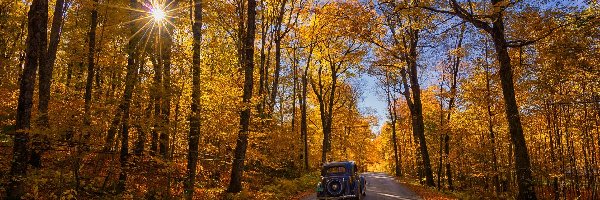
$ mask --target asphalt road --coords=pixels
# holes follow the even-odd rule
[[[367,188],[366,195],[364,200],[418,200],[422,199],[409,189],[395,181],[390,175],[383,173],[374,173],[371,172],[367,173],[362,173],[367,182]],[[316,193],[304,198],[303,200],[316,200]]]

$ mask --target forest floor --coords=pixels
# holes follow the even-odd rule
[[[407,188],[414,192],[420,197],[425,200],[445,200],[464,199],[460,197],[459,197],[455,194],[451,192],[447,191],[442,191],[432,187],[428,187],[408,179],[399,178],[395,178],[395,181],[398,182],[403,185]]]

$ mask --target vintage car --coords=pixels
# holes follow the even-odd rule
[[[363,176],[359,174],[356,163],[352,161],[343,161],[341,162],[330,162],[323,165],[321,171],[321,180],[317,186],[317,199],[321,200],[338,199],[362,199],[365,194],[366,186],[366,182]]]

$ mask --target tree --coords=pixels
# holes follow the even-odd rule
[[[187,179],[185,187],[186,199],[193,199],[194,188],[197,165],[199,140],[200,134],[200,110],[201,101],[200,103],[201,93],[200,83],[201,65],[201,46],[200,46],[202,38],[202,0],[195,0],[193,8],[192,30],[193,32],[193,56],[192,61],[193,65],[192,72],[192,79],[193,85],[190,121],[190,129],[188,137],[188,150]]]
[[[120,193],[125,191],[125,185],[127,177],[129,152],[129,126],[130,106],[132,97],[138,74],[139,68],[142,64],[144,59],[140,56],[135,47],[139,41],[139,36],[136,34],[137,32],[135,23],[131,23],[129,27],[131,31],[132,37],[128,42],[127,47],[127,61],[125,83],[125,87],[119,108],[122,114],[121,126],[121,144],[119,160],[121,169],[120,168],[119,178],[117,186],[117,192]],[[133,8],[139,7],[138,2],[132,0],[129,5]],[[136,19],[139,15],[132,11],[131,11],[130,15],[132,19]]]
[[[242,46],[244,55],[241,64],[244,70],[244,82],[242,102],[246,105],[240,113],[240,125],[236,145],[232,167],[231,180],[226,192],[235,193],[242,191],[241,179],[243,174],[246,151],[248,143],[248,139],[250,119],[251,110],[249,106],[252,97],[253,83],[254,59],[254,50],[255,30],[256,26],[255,22],[256,10],[256,0],[248,0],[246,31]]]
[[[327,155],[331,150],[331,137],[333,121],[334,107],[339,100],[339,93],[337,90],[340,83],[344,81],[344,77],[348,75],[351,68],[359,68],[360,61],[366,53],[364,49],[365,47],[354,34],[348,31],[347,27],[361,30],[369,27],[362,27],[360,19],[352,20],[350,16],[357,16],[363,12],[352,13],[355,11],[364,9],[355,2],[346,2],[344,3],[337,3],[327,4],[319,8],[319,16],[314,18],[316,30],[311,34],[322,34],[315,44],[315,59],[317,63],[314,76],[310,76],[311,89],[312,88],[318,104],[323,135],[321,158],[321,162],[324,163],[328,161]]]
[[[468,22],[489,34],[493,41],[497,59],[499,64],[502,89],[505,105],[505,114],[508,122],[512,143],[515,148],[515,168],[517,171],[517,179],[519,190],[518,199],[536,199],[531,172],[531,164],[527,147],[523,133],[518,107],[515,96],[515,92],[513,78],[513,70],[510,57],[508,52],[508,48],[515,45],[508,41],[505,36],[504,11],[510,4],[502,0],[491,0],[493,11],[492,15],[486,15],[493,19],[491,23],[479,19],[478,16],[466,10],[455,0],[450,0],[450,11],[424,6],[419,6],[425,9],[440,13],[444,13],[456,16]]]
[[[283,0],[277,4],[275,4],[280,6],[276,14],[275,23],[275,29],[273,35],[274,35],[275,49],[275,68],[274,75],[270,97],[270,103],[271,109],[270,107],[271,113],[273,110],[276,103],[276,98],[278,90],[279,84],[279,79],[281,71],[281,44],[282,40],[291,29],[290,28],[289,23],[284,26],[283,22],[286,11],[286,5],[288,0]]]
[[[455,49],[450,53],[449,66],[450,74],[449,93],[447,110],[446,119],[446,126],[450,123],[452,112],[452,110],[455,105],[458,81],[458,74],[461,63],[463,48],[462,50],[462,45],[466,28],[462,25],[459,33],[457,39],[457,43]],[[443,139],[440,144],[444,144],[443,145],[443,155],[440,157],[438,169],[438,188],[440,188],[440,181],[442,169],[442,165],[443,159],[446,159],[446,163],[445,168],[448,187],[451,190],[453,190],[452,174],[450,161],[449,158],[450,149],[449,144],[450,140],[449,129],[444,126],[443,105],[443,100],[446,99],[442,96],[440,98],[440,111],[442,112],[440,116],[440,124],[442,127],[444,133],[443,135]],[[442,151],[442,146],[440,145],[440,151]],[[441,90],[443,89],[441,84],[440,89]],[[441,76],[445,76],[444,75],[443,72]],[[442,78],[442,83],[443,85],[443,77]],[[441,91],[440,95],[443,95]]]
[[[27,37],[27,46],[25,52],[25,65],[21,77],[17,110],[15,133],[13,141],[13,156],[10,171],[10,180],[7,189],[7,199],[19,199],[25,194],[24,179],[27,173],[29,153],[29,134],[31,126],[31,111],[35,81],[36,72],[40,63],[44,63],[46,56],[47,41],[46,40],[47,30],[48,4],[48,0],[34,0],[31,4],[28,14]]]
[[[396,176],[402,176],[402,165],[398,151],[397,137],[396,128],[398,117],[397,110],[398,98],[396,92],[398,88],[397,87],[398,77],[394,76],[386,67],[383,72],[385,77],[382,82],[384,89],[388,108],[388,112],[391,128],[392,133],[391,137],[393,150],[394,154],[394,171]]]
[[[48,106],[50,99],[50,91],[52,79],[52,75],[61,34],[62,24],[64,20],[64,12],[66,11],[66,7],[64,7],[64,0],[57,0],[55,3],[50,35],[50,40],[48,46],[46,60],[44,61],[40,61],[39,78],[39,87],[38,91],[39,96],[38,107],[39,116],[38,119],[40,127],[46,131],[48,131],[49,125]],[[47,135],[34,134],[32,143],[34,147],[32,149],[30,160],[31,165],[37,168],[41,167],[41,159],[43,151],[48,147]]]
[[[419,146],[420,156],[420,160],[422,164],[422,172],[420,176],[423,175],[428,186],[434,186],[433,173],[431,167],[425,134],[423,118],[423,110],[421,100],[421,90],[418,78],[419,36],[423,25],[419,24],[420,20],[426,20],[418,14],[413,14],[401,12],[397,12],[404,5],[410,5],[417,2],[408,3],[406,2],[394,2],[381,3],[378,8],[382,11],[384,24],[389,31],[389,35],[383,35],[384,39],[376,35],[367,37],[366,40],[373,44],[393,58],[392,61],[401,61],[400,71],[403,90],[402,92],[411,115],[412,130],[415,141]],[[384,59],[383,62],[390,62]]]
[[[96,31],[98,23],[98,12],[97,8],[98,0],[94,0],[93,6],[91,13],[90,28],[88,34],[88,41],[87,64],[88,64],[87,69],[87,75],[85,88],[84,101],[84,109],[85,115],[84,120],[84,124],[89,127],[91,125],[90,116],[90,111],[92,96],[92,89],[93,81],[95,70],[95,65],[96,43]],[[88,138],[90,133],[85,133],[83,138]]]

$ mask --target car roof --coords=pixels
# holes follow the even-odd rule
[[[341,166],[348,167],[355,165],[355,162],[353,161],[335,161],[333,162],[326,163],[322,166],[325,168]]]

